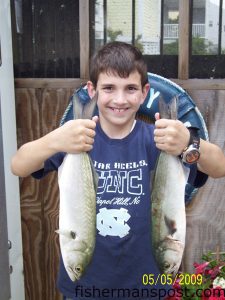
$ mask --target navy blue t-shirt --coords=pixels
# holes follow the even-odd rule
[[[151,213],[150,191],[151,173],[154,169],[159,152],[155,145],[153,133],[154,126],[141,121],[137,121],[131,133],[123,139],[110,139],[102,130],[99,124],[97,124],[93,150],[89,153],[99,177],[96,201],[97,205],[96,218],[97,223],[96,240],[96,245],[92,261],[87,270],[80,280],[74,283],[68,277],[61,258],[58,280],[58,286],[61,292],[68,297],[76,299],[120,299],[143,299],[142,294],[150,299],[159,299],[158,293],[160,287],[163,291],[169,288],[165,286],[146,285],[146,275],[153,274],[156,279],[159,272],[153,256],[151,244]],[[40,178],[50,171],[57,170],[66,153],[58,153],[46,161],[44,169],[33,174],[36,178]],[[193,183],[197,173],[197,167],[192,166],[189,178]]]

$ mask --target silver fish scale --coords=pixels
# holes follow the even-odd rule
[[[91,167],[88,155],[85,153],[81,153],[81,164],[79,174],[76,179],[77,183],[76,184],[74,178],[74,184],[77,188],[77,192],[74,195],[74,205],[75,205],[73,214],[79,211],[79,216],[74,214],[79,220],[79,224],[77,224],[77,228],[73,228],[77,235],[77,238],[81,238],[90,242],[90,239],[93,235],[93,222],[97,219],[93,217],[93,213],[96,209],[95,202],[96,195],[94,191],[94,186]]]
[[[82,177],[86,179],[84,183],[84,199],[86,199],[86,206],[83,206],[83,213],[85,216],[86,222],[84,228],[86,229],[86,233],[84,230],[84,234],[87,238],[87,242],[88,244],[92,240],[95,235],[96,227],[96,194],[95,192],[91,166],[89,158],[87,154],[86,153],[82,153],[82,168],[81,168],[85,173]],[[93,247],[93,240],[91,244]],[[91,225],[91,228],[88,227]]]

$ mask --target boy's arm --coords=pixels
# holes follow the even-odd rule
[[[216,145],[201,139],[200,142],[200,153],[201,151],[200,157],[198,163],[198,169],[204,173],[205,173],[214,178],[219,178],[225,176],[225,156],[221,148]]]
[[[94,142],[95,130],[97,119],[95,116],[92,120],[72,120],[67,122],[62,126],[54,130],[41,138],[31,142],[22,145],[13,157],[11,163],[11,169],[14,174],[21,177],[25,177],[38,170],[44,167],[44,161],[56,153],[61,152],[74,153],[78,153],[91,150],[93,142]]]
[[[177,120],[158,119],[155,123],[156,128],[154,132],[154,137],[156,144],[157,148],[166,152],[173,155],[180,155],[189,143],[190,135],[189,131],[181,121]],[[200,142],[200,157],[198,161],[198,169],[213,178],[217,178],[225,176],[225,156],[222,150],[216,145],[201,139]]]

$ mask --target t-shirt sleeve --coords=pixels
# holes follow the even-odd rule
[[[39,179],[43,178],[46,175],[50,172],[53,171],[57,171],[59,167],[63,161],[64,158],[66,153],[62,152],[58,152],[60,153],[57,153],[45,161],[44,166],[43,168],[31,174],[34,178]]]

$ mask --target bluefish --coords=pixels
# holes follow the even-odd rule
[[[189,172],[189,169],[184,166],[179,158],[161,151],[156,166],[152,187],[151,203],[152,221],[152,240],[153,252],[160,271],[163,274],[173,274],[173,277],[177,273],[181,264],[183,254],[185,245],[186,225],[185,200],[185,188]],[[161,118],[176,118],[176,98],[172,98],[170,105],[163,103],[163,99],[160,99],[160,114]]]
[[[84,152],[79,154],[67,154],[58,170],[58,179],[60,195],[59,214],[59,236],[60,248],[64,265],[67,272],[71,280],[74,281],[79,280],[84,273],[91,261],[95,247],[96,233],[96,203],[97,181],[97,176],[88,153]],[[76,119],[81,118],[90,119],[93,115],[96,104],[96,96],[86,104],[81,103],[75,92],[73,98],[74,118]]]

